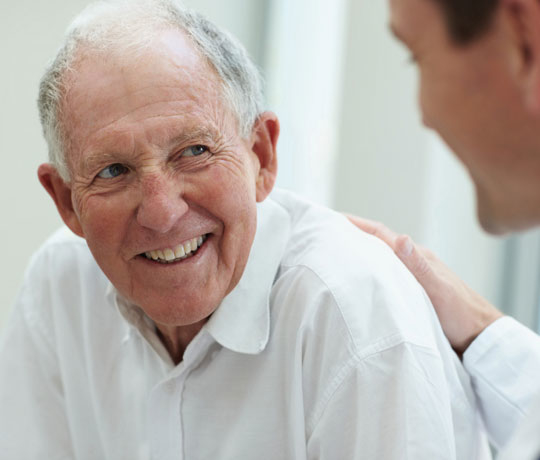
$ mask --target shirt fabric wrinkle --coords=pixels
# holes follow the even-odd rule
[[[468,396],[469,381],[456,371],[453,353],[423,292],[390,250],[370,236],[357,231],[342,216],[278,190],[258,206],[257,230],[246,268],[240,280],[188,346],[182,362],[174,366],[156,332],[155,325],[138,306],[128,303],[102,274],[83,241],[62,231],[54,235],[36,255],[27,282],[32,288],[32,298],[20,298],[17,306],[26,312],[39,311],[43,318],[35,324],[57,360],[39,374],[13,365],[30,352],[23,347],[14,352],[0,345],[0,402],[7,412],[20,412],[22,406],[39,421],[48,414],[65,413],[70,425],[19,423],[16,417],[10,427],[0,422],[0,447],[26,449],[21,459],[57,458],[72,445],[78,459],[112,458],[120,460],[175,459],[333,460],[338,458],[391,460],[388,439],[401,439],[399,459],[483,460],[490,458],[476,415],[475,399]],[[64,386],[62,406],[38,407],[31,402],[47,396],[39,382],[60,378]],[[8,340],[24,342],[24,334],[15,325]],[[80,305],[62,305],[63,298],[76,298],[81,291]],[[342,235],[329,251],[328,239],[335,234]],[[408,363],[418,364],[425,373],[409,370]],[[26,387],[23,401],[15,390],[18,385]],[[46,259],[51,278],[41,270]],[[51,289],[54,301],[41,295]],[[70,434],[68,447],[64,434],[67,428]],[[395,406],[386,405],[387,393]],[[384,427],[384,433],[373,431],[379,425]],[[12,433],[11,442],[3,433]]]

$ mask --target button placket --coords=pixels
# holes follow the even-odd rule
[[[166,379],[157,384],[150,392],[148,409],[149,419],[148,427],[151,450],[153,460],[176,460],[185,458],[183,434],[182,399],[186,381],[190,373],[203,359],[213,340],[203,329],[193,340],[186,349],[183,361],[170,372]]]

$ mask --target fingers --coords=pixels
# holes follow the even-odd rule
[[[381,223],[347,214],[350,221],[360,229],[381,239],[393,249],[395,253],[423,287],[430,299],[439,318],[444,331],[455,350],[459,353],[463,352],[482,330],[503,315],[496,308],[471,289],[440,260],[437,256],[427,249],[417,245],[409,236],[396,234]]]
[[[413,274],[421,284],[431,281],[429,277],[433,275],[428,259],[423,252],[413,241],[408,235],[399,235],[381,223],[371,220],[347,214],[348,219],[356,226],[362,230],[377,237],[382,240],[392,248],[396,254]]]
[[[372,220],[363,218],[354,215],[348,214],[344,215],[356,226],[366,232],[372,234],[376,231],[377,222]]]
[[[346,213],[346,217],[356,226],[365,232],[373,235],[384,241],[387,244],[395,251],[395,247],[396,239],[399,236],[394,232],[381,223],[372,220],[366,219],[351,215],[347,214]]]
[[[407,267],[421,283],[432,273],[429,262],[420,249],[412,240],[408,235],[402,235],[397,237],[395,251],[398,256]]]

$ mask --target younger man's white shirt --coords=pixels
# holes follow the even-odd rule
[[[537,399],[531,404],[529,412],[524,417],[523,421],[515,430],[510,440],[501,451],[497,459],[500,460],[540,460],[540,393],[537,393]]]
[[[497,448],[502,449],[500,460],[539,460],[540,456],[540,337],[512,318],[504,317],[496,321],[483,331],[464,353],[463,362],[471,376],[482,414],[492,442]]]
[[[138,307],[125,303],[98,268],[84,241],[62,231],[54,235],[33,258],[14,310],[0,343],[0,452],[7,459],[189,459],[274,460],[329,459],[456,459],[469,460],[490,458],[468,377],[446,340],[424,292],[386,245],[354,228],[339,214],[304,202],[285,192],[277,192],[259,206],[257,233],[246,270],[238,286],[225,299],[186,350],[183,361],[175,367],[156,334],[153,323]]]

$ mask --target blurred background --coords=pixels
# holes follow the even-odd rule
[[[506,239],[497,239],[484,235],[476,222],[473,190],[465,172],[435,136],[423,127],[416,103],[416,74],[405,50],[390,36],[386,1],[317,0],[185,0],[188,4],[231,32],[243,42],[265,76],[268,107],[277,113],[281,121],[279,186],[293,190],[312,200],[334,208],[378,220],[430,247],[470,285],[498,306],[534,329],[539,330],[540,232],[533,232]],[[2,216],[0,226],[6,260],[1,268],[0,329],[6,320],[30,257],[51,232],[62,224],[53,205],[37,180],[36,169],[47,157],[36,108],[38,82],[48,60],[52,58],[72,17],[90,2],[82,0],[12,1],[1,0],[0,39],[2,66],[0,85],[2,89],[0,149],[6,166],[0,188]]]

